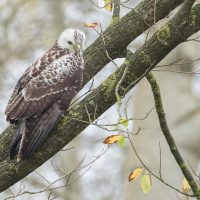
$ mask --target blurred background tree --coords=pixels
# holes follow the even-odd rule
[[[88,0],[28,0],[0,0],[0,7],[0,90],[0,128],[2,132],[7,125],[5,121],[4,110],[9,96],[16,82],[25,69],[35,60],[51,47],[60,32],[67,27],[75,27],[84,30],[87,36],[86,47],[94,41],[98,36],[96,32],[83,26],[87,22],[98,22],[105,29],[111,20],[113,14],[102,8],[98,8],[95,3]],[[48,186],[50,182],[57,180],[67,172],[74,170],[80,163],[82,159],[84,163],[89,163],[103,151],[107,151],[87,168],[72,174],[74,182],[66,187],[36,194],[25,194],[15,199],[40,199],[97,200],[117,200],[144,199],[144,195],[141,191],[139,183],[128,183],[128,175],[133,169],[141,165],[128,144],[121,148],[115,145],[108,149],[101,141],[112,133],[93,126],[87,129],[65,148],[71,148],[58,153],[49,161],[21,181],[0,195],[0,199],[4,199],[10,195],[19,193],[20,189],[36,192]],[[167,119],[178,145],[194,171],[198,172],[200,150],[199,145],[199,119],[200,115],[199,104],[199,85],[200,79],[198,73],[190,73],[200,66],[199,60],[192,62],[200,57],[199,52],[200,48],[198,42],[189,42],[181,45],[169,54],[159,65],[168,64],[180,59],[182,63],[191,62],[186,64],[171,66],[156,68],[154,73],[160,85]],[[165,180],[180,189],[183,177],[166,144],[160,130],[155,110],[153,110],[145,120],[129,122],[129,131],[136,132],[137,128],[141,128],[140,133],[133,137],[135,147],[144,161],[152,171],[159,172],[159,141],[161,145],[162,159],[162,172]],[[125,103],[129,99],[127,106],[129,117],[143,117],[154,105],[151,91],[146,80],[142,80],[123,100],[125,108]],[[178,198],[179,194],[175,193],[172,189],[154,179],[152,189],[148,195],[148,199],[160,199],[164,200]],[[150,37],[158,28],[172,16],[168,17],[144,33],[128,46],[133,52],[145,43],[146,37]],[[104,80],[115,68],[112,63],[94,77],[94,87]],[[117,119],[117,110],[114,106],[101,117],[102,123],[111,123]],[[121,14],[125,14],[140,1],[128,1],[121,6]],[[53,185],[57,188],[68,182],[67,176]],[[116,63],[120,66],[124,59],[117,59]],[[99,6],[103,5],[103,1],[99,0]],[[84,90],[88,90],[89,83]],[[178,71],[177,73],[169,70]]]

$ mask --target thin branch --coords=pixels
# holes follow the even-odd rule
[[[154,0],[154,25],[156,22],[156,8],[157,0]]]
[[[51,195],[51,192],[57,189],[62,189],[60,188],[66,187],[66,188],[72,185],[76,182],[91,169],[91,165],[93,164],[105,154],[106,154],[109,149],[109,145],[106,149],[102,149],[102,151],[93,159],[89,162],[85,164],[83,164],[84,161],[86,156],[83,157],[83,158],[73,170],[69,172],[66,172],[63,170],[64,175],[63,175],[54,181],[52,182],[47,181],[47,180],[45,177],[38,173],[38,175],[39,175],[48,182],[48,185],[40,190],[36,191],[23,190],[25,189],[23,182],[21,182],[22,186],[18,193],[16,194],[12,194],[12,195],[5,198],[3,200],[13,199],[24,195],[26,194],[30,194],[32,195],[47,192],[49,191]],[[65,178],[68,177],[68,179],[66,183],[64,185],[52,187],[54,185]],[[77,177],[70,181],[71,175],[79,171],[83,170],[84,168],[84,171]]]
[[[119,117],[118,122],[120,120],[121,116],[120,110],[121,106],[121,98],[119,94],[119,88],[124,80],[125,77],[127,73],[127,69],[128,71],[126,64],[124,69],[122,68],[123,69],[123,73],[121,77],[121,78],[116,86],[115,90],[115,94],[117,101],[118,106],[117,107],[118,115]]]
[[[158,84],[152,73],[148,73],[146,76],[146,77],[148,81],[151,86],[154,98],[155,104],[156,109],[159,120],[160,126],[163,133],[166,139],[170,149],[177,163],[183,174],[187,180],[194,194],[198,200],[200,200],[200,191],[186,163],[182,157],[175,142],[169,129],[168,126],[165,116],[165,115],[163,107],[162,102],[160,91]]]
[[[185,193],[178,189],[168,183],[161,177],[157,175],[152,171],[151,170],[143,161],[137,151],[135,147],[134,146],[133,141],[132,141],[130,136],[128,133],[128,137],[126,137],[130,143],[133,150],[136,156],[142,165],[149,173],[151,175],[155,178],[157,179],[170,188],[179,193],[185,196],[190,197],[194,197],[197,195],[193,195]]]
[[[70,103],[68,110],[71,110],[69,109],[76,105],[77,101],[78,102],[89,93],[92,91],[93,86],[94,82],[94,78],[93,78],[89,88],[88,91],[83,94],[74,101]]]
[[[179,66],[188,64],[186,65],[191,64],[192,64],[200,60],[200,58],[195,59],[191,61],[185,62],[180,62],[182,63],[178,62],[184,59],[182,58],[180,58],[168,64],[160,65],[158,65],[154,68],[157,68],[169,66],[174,66],[178,65]]]
[[[125,89],[125,93],[131,89],[129,88],[131,88],[139,82],[142,78],[146,76],[147,73],[151,71],[152,67],[155,66],[156,62],[155,60],[146,70],[140,77],[137,78],[139,79],[137,79],[133,82]]]
[[[159,175],[162,180],[162,154],[160,140],[159,142],[159,160],[160,158],[159,165]]]
[[[179,74],[195,75],[200,74],[200,69],[199,69],[195,71],[189,72],[190,71],[186,72],[173,70],[166,70],[168,69],[164,70],[166,69],[162,70],[155,70],[157,69],[151,71],[160,72],[167,72]]]
[[[120,0],[114,0],[114,6],[113,10],[112,23],[113,23],[117,22],[120,18]]]

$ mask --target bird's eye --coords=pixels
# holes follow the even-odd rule
[[[68,44],[70,45],[74,44],[70,41],[68,41]]]

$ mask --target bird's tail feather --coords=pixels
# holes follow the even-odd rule
[[[28,159],[35,151],[44,141],[58,122],[59,121],[61,117],[60,113],[55,105],[54,105],[44,112],[37,117],[35,118],[30,118],[26,119],[25,125],[25,129],[19,129],[20,125],[16,131],[15,134],[19,134],[20,131],[20,138],[16,138],[19,139],[14,143],[17,143],[17,145],[13,146],[12,152],[12,157],[13,159],[13,154],[15,155],[17,151],[18,153],[18,160]],[[15,151],[13,151],[14,147],[16,147]]]
[[[10,159],[13,159],[17,153],[19,148],[19,144],[22,136],[22,133],[25,128],[25,120],[22,120],[18,121],[18,122],[16,126],[16,129],[11,143],[10,152]]]

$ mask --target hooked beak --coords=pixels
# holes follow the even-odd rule
[[[81,46],[80,44],[76,44],[75,43],[74,48],[77,53],[80,52]]]

